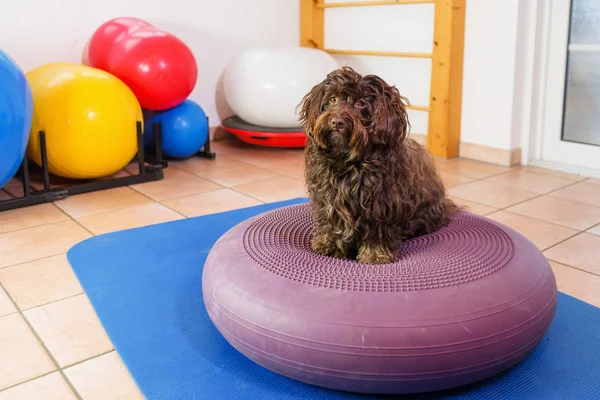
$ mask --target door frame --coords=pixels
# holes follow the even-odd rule
[[[600,177],[600,147],[561,140],[563,124],[568,50],[568,41],[571,0],[534,0],[537,4],[535,17],[529,21],[536,24],[535,35],[535,46],[533,66],[533,73],[530,133],[523,143],[524,156],[523,163],[588,176]],[[592,160],[592,166],[577,165],[577,160],[583,157]]]

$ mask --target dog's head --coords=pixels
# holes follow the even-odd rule
[[[407,100],[399,94],[398,90],[375,75],[362,76],[349,67],[343,67],[328,74],[326,78],[305,95],[299,106],[300,119],[310,140],[314,141],[319,150],[334,158],[350,160],[359,160],[371,150],[384,147],[390,149],[400,145],[407,135],[409,124],[406,109]]]

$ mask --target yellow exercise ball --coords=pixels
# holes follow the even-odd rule
[[[120,170],[128,164],[137,153],[137,138],[136,121],[143,121],[141,106],[131,90],[119,79],[105,71],[74,63],[49,63],[31,70],[26,75],[32,90],[34,105],[32,129],[26,155],[36,163],[41,166],[41,155],[38,131],[45,131],[49,171],[55,175],[67,178],[80,179],[98,178],[110,175]]]

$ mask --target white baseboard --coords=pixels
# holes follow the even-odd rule
[[[598,170],[590,169],[559,163],[540,160],[532,160],[527,163],[530,165],[558,171],[572,174],[584,176],[592,178],[600,178],[600,171]]]

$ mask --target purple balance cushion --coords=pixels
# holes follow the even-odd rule
[[[203,274],[203,295],[208,314],[221,334],[239,351],[262,366],[288,377],[327,388],[364,393],[413,393],[446,389],[478,381],[495,375],[523,360],[543,337],[554,317],[557,290],[554,276],[546,259],[532,243],[508,227],[466,212],[457,213],[450,225],[435,233],[408,241],[400,251],[400,260],[394,264],[368,265],[321,256],[313,252],[309,245],[313,227],[308,205],[304,204],[271,211],[237,225],[220,238],[209,254]]]

